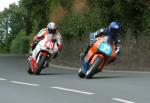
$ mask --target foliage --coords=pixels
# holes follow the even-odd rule
[[[20,31],[21,30],[25,29],[25,27],[24,16],[22,15],[23,13],[19,7],[17,5],[13,4],[9,6],[9,9],[6,9],[1,13],[0,18],[1,18],[0,25],[0,29],[1,37],[0,39],[2,48],[6,48],[2,51],[7,52],[9,53],[10,49],[10,46],[11,42],[16,36]]]
[[[11,45],[11,53],[14,54],[23,54],[28,53],[29,45],[29,37],[25,35],[27,34],[23,31],[21,31],[12,42]]]
[[[98,14],[92,11],[96,11],[98,9],[92,9],[92,10],[87,12],[86,14],[82,15],[74,12],[69,15],[66,17],[65,18],[63,21],[63,22],[60,23],[60,29],[62,30],[62,34],[67,38],[76,37],[76,38],[86,34],[89,32],[92,32],[99,29],[99,28],[103,27],[104,23],[100,18],[101,16],[101,14]]]
[[[64,37],[68,39],[73,38],[79,38],[90,32],[96,31],[102,27],[104,27],[108,26],[111,21],[117,21],[121,22],[122,26],[122,31],[121,35],[128,36],[128,32],[136,39],[143,35],[144,34],[150,39],[150,1],[148,0],[20,0],[20,1],[19,5],[12,4],[9,9],[6,9],[2,12],[0,12],[0,53],[5,53],[14,52],[15,42],[14,40],[18,40],[16,44],[20,42],[17,38],[20,33],[20,31],[25,31],[26,36],[21,35],[20,39],[26,38],[27,36],[31,39],[32,35],[37,33],[40,29],[46,27],[47,23],[52,20],[51,15],[55,19],[60,16],[62,18],[58,23],[58,25]],[[73,10],[73,6],[77,6],[75,7],[78,8],[78,11]],[[86,4],[86,11],[85,8],[81,8],[80,6],[85,6]],[[61,11],[61,13],[54,13],[57,11]],[[80,11],[84,11],[82,13],[78,12]],[[11,48],[10,50],[10,46],[11,44]],[[85,5],[82,4],[85,3]]]
[[[51,0],[31,0],[29,1],[25,0],[21,0],[20,4],[26,9],[28,18],[30,21],[29,20],[30,24],[30,27],[29,25],[31,31],[33,32],[37,31],[44,27],[47,23],[48,22],[49,10],[50,7],[49,6],[51,2]]]

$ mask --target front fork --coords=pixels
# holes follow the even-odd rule
[[[40,53],[37,58],[36,60],[31,57],[28,57],[28,59],[30,62],[31,68],[33,73],[34,72],[37,70],[39,61],[42,55],[48,56],[49,58],[48,54],[44,53]],[[47,60],[44,65],[44,67],[47,67],[48,63],[48,60]]]
[[[37,59],[36,63],[38,66],[39,61],[42,56],[46,56],[47,58],[47,59],[44,64],[43,66],[44,68],[48,66],[49,64],[50,55],[49,55],[46,53],[40,53]]]
[[[98,56],[101,57],[102,61],[101,59],[101,62],[98,67],[99,71],[103,71],[102,70],[106,62],[106,59],[104,55],[100,54],[95,54],[97,55],[94,55],[90,63],[93,64],[94,64],[95,61]]]

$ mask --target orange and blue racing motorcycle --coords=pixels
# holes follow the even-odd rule
[[[108,38],[105,36],[101,36],[103,37],[98,37],[97,39],[90,48],[88,52],[85,57],[81,60],[81,66],[78,73],[79,77],[82,78],[91,79],[93,76],[95,74],[102,71],[103,68],[107,61],[108,61],[116,57],[115,51],[116,47],[115,45],[111,45],[113,44],[109,42],[104,38]]]

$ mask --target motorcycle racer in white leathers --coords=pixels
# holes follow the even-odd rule
[[[30,56],[33,56],[31,57],[31,61],[33,64],[36,60],[36,57],[40,50],[43,49],[48,49],[46,48],[42,48],[38,45],[40,45],[43,47],[47,47],[45,46],[46,44],[47,46],[46,41],[52,41],[56,43],[53,45],[52,44],[53,47],[49,49],[52,49],[51,52],[53,54],[53,58],[56,58],[58,54],[62,49],[63,48],[62,43],[62,37],[59,31],[58,30],[58,29],[55,23],[53,22],[49,22],[51,23],[48,23],[47,27],[43,29],[40,30],[38,34],[34,36],[32,41],[31,46],[32,52],[31,50]],[[51,44],[48,44],[49,45],[51,46]]]

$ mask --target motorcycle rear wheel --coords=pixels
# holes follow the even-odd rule
[[[93,76],[95,74],[99,71],[98,68],[102,60],[102,58],[101,57],[97,57],[93,65],[92,64],[86,74],[85,78],[87,79],[91,79]]]

